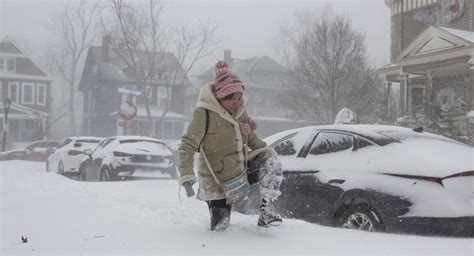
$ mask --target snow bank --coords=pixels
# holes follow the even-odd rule
[[[295,220],[284,220],[283,227],[261,230],[256,227],[257,216],[247,216],[233,212],[231,221],[232,226],[224,232],[210,232],[208,228],[208,211],[205,204],[193,198],[185,198],[185,193],[181,190],[181,201],[179,197],[177,180],[163,179],[103,183],[89,182],[79,182],[51,173],[46,173],[44,164],[18,161],[0,162],[1,220],[1,255],[109,255],[113,254],[130,255],[294,255],[302,254],[345,255],[472,255],[472,239],[437,238],[370,233],[326,227]],[[28,244],[21,243],[20,236],[28,236]]]

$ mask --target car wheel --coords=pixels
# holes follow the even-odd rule
[[[86,180],[86,175],[85,170],[83,166],[82,165],[79,169],[79,180],[82,181],[86,181],[87,179]]]
[[[370,208],[367,205],[359,204],[351,206],[342,214],[338,220],[338,226],[344,228],[362,230],[371,232],[380,231],[384,231],[385,229],[383,223],[381,219],[374,210]]]
[[[62,161],[59,162],[58,170],[58,174],[63,175],[64,175],[64,166]]]
[[[46,164],[46,172],[50,172],[49,165],[49,161],[47,161]]]
[[[110,181],[110,172],[108,167],[103,167],[100,173],[99,181],[104,182]]]

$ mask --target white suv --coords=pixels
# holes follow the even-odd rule
[[[104,138],[97,137],[76,136],[72,137],[66,137],[61,143],[48,158],[46,164],[46,172],[52,171],[62,175],[68,173],[78,173],[79,169],[79,165],[84,157],[84,150],[89,149],[94,149],[100,142]]]

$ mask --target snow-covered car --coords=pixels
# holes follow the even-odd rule
[[[45,162],[53,150],[59,145],[59,141],[53,140],[42,140],[40,141],[36,141],[30,144],[23,148],[2,152],[0,154],[0,161],[11,160],[21,160],[32,161]]]
[[[424,132],[420,129],[411,129],[392,126],[370,125],[330,125],[307,127],[285,131],[264,139],[277,152],[283,164],[284,178],[281,188],[282,194],[276,202],[278,212],[288,218],[295,218],[325,225],[364,230],[433,235],[474,236],[474,152],[472,147],[444,137]],[[244,212],[253,212],[258,206],[258,195],[255,188],[249,199],[239,205],[234,209]]]
[[[142,136],[117,136],[104,139],[94,150],[86,150],[87,157],[84,158],[80,165],[79,175],[81,180],[94,181],[108,181],[117,177],[152,177],[158,172],[169,174],[173,178],[177,177],[176,167],[173,163],[173,154],[162,141],[148,137]]]
[[[60,145],[56,149],[48,158],[46,162],[46,172],[52,171],[62,175],[68,173],[78,173],[79,169],[79,165],[84,157],[84,150],[89,149],[93,149],[100,143],[103,138],[98,137],[82,136],[73,136],[64,138]]]

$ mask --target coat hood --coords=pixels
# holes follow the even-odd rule
[[[237,111],[233,116],[223,108],[223,107],[219,102],[212,91],[212,83],[210,83],[205,85],[201,88],[196,106],[199,107],[207,109],[213,111],[217,113],[221,116],[226,119],[237,119],[243,114],[245,110],[244,107],[240,107]],[[247,100],[244,94],[243,96],[244,104],[245,104]]]

